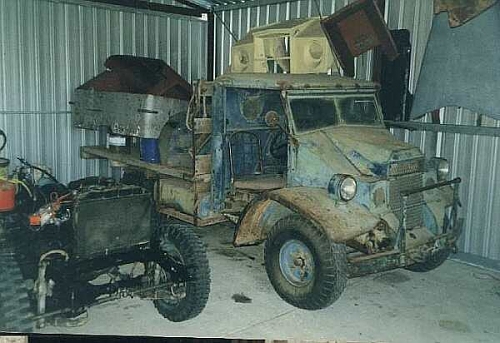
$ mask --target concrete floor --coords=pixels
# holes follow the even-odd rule
[[[137,335],[293,339],[320,340],[342,340],[366,342],[500,342],[500,274],[449,260],[439,269],[423,274],[400,270],[349,280],[346,290],[339,300],[327,309],[312,312],[295,308],[282,301],[274,291],[267,278],[263,264],[263,246],[236,248],[231,247],[232,230],[224,225],[212,228],[201,229],[199,233],[207,244],[212,273],[212,289],[207,307],[200,316],[187,322],[172,323],[162,318],[150,302],[137,299],[126,299],[94,307],[90,310],[88,322],[83,326],[71,328],[51,327],[44,328],[40,333]],[[243,294],[251,299],[251,303],[237,303],[231,298],[235,294]]]

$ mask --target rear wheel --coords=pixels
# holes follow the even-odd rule
[[[324,232],[317,228],[308,221],[297,215],[293,215],[278,221],[269,233],[265,246],[265,265],[268,276],[274,288],[280,297],[292,305],[303,309],[314,310],[324,308],[330,305],[340,297],[347,283],[347,265],[345,245],[331,242]]]
[[[28,290],[23,279],[20,269],[13,256],[8,254],[2,255],[0,251],[0,331],[13,332],[32,332],[34,327],[33,314],[31,309],[30,302],[28,295]]]
[[[205,249],[202,241],[198,238],[189,225],[180,223],[162,225],[159,234],[159,247],[161,254],[161,260],[149,267],[149,272],[155,285],[165,284],[165,290],[159,293],[158,299],[154,301],[154,305],[162,316],[174,322],[184,321],[196,317],[203,310],[207,302],[210,290],[210,271]],[[185,269],[185,275],[176,275],[176,268],[172,269],[172,265]]]

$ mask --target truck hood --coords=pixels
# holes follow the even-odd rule
[[[388,164],[395,161],[412,159],[422,157],[422,154],[418,148],[410,144],[397,140],[389,131],[382,127],[354,126],[338,126],[313,131],[301,134],[297,137],[300,142],[324,141],[326,139],[334,145],[336,150],[342,154],[347,159],[364,175],[382,175],[386,173]],[[331,149],[319,149],[314,153],[319,154],[331,154]],[[323,158],[329,158],[326,156],[319,156]]]

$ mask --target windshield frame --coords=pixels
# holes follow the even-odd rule
[[[292,92],[286,92],[286,111],[289,118],[289,124],[291,132],[296,135],[322,130],[326,128],[341,127],[347,127],[352,126],[356,127],[360,126],[365,127],[385,127],[383,120],[382,110],[376,94],[372,92],[354,92],[332,93],[333,92],[324,93],[320,92],[316,93],[306,93],[302,92],[298,93]],[[346,123],[343,117],[337,110],[334,116],[337,116],[337,125],[329,125],[318,128],[308,130],[300,131],[297,129],[293,112],[291,108],[291,101],[299,99],[332,98],[330,99],[348,98],[346,97],[365,98],[370,99],[374,101],[376,114],[376,122],[372,123]]]

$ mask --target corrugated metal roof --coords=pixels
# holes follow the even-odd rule
[[[208,10],[213,8],[218,11],[229,9],[242,8],[250,6],[259,6],[280,3],[288,0],[178,0],[142,0],[148,2],[184,8],[191,8],[194,6],[189,6],[188,2],[204,8]],[[140,7],[127,9],[128,6],[121,6],[117,3],[112,3],[100,2],[97,0],[44,0],[47,1],[62,3],[69,3],[82,6],[91,6],[105,8],[115,8],[122,7],[122,10],[148,13],[149,10]],[[292,0],[296,2],[301,0]]]
[[[263,2],[275,2],[272,0],[214,0],[185,0],[197,5],[201,6],[208,9],[213,8],[220,6],[229,6],[233,5],[236,6],[244,6],[255,3],[257,5]],[[154,2],[163,4],[183,7],[187,7],[180,2],[173,0],[146,0],[149,2]],[[275,1],[279,2],[280,0]]]
[[[201,6],[208,7],[208,8],[217,6],[224,5],[231,3],[231,4],[245,2],[243,1],[233,1],[215,0],[189,0],[192,2]],[[250,0],[248,1],[252,1],[254,0]],[[176,1],[174,0],[173,0],[174,2]]]
[[[198,5],[209,8],[222,9],[222,7],[226,7],[224,9],[231,7],[235,8],[239,7],[258,6],[270,4],[283,2],[285,0],[187,0]],[[159,2],[161,1],[155,0],[149,0]],[[176,0],[169,0],[174,2]]]

